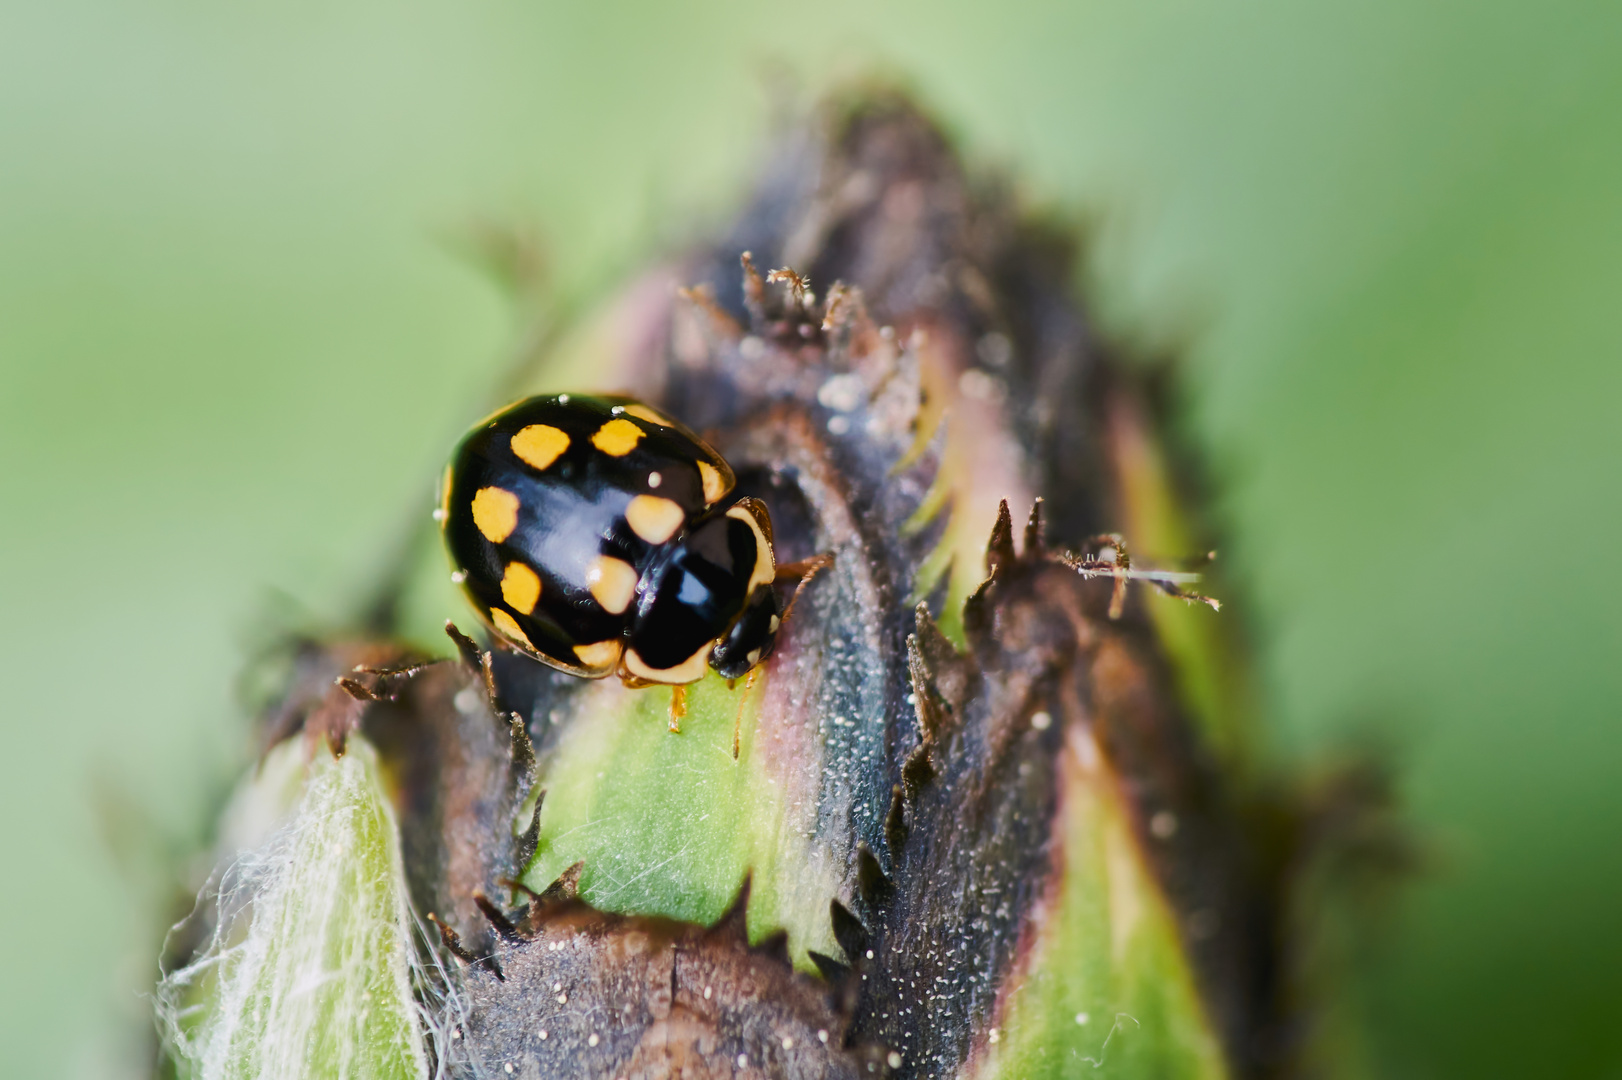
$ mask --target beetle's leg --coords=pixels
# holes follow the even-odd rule
[[[797,579],[797,586],[782,616],[783,623],[787,621],[801,593],[816,574],[834,564],[835,558],[834,552],[824,552],[797,562],[776,566],[776,581],[783,581]]]
[[[681,721],[685,718],[687,710],[686,703],[686,685],[673,685],[672,689],[669,713],[669,732],[676,734],[681,734]]]
[[[780,582],[791,580],[804,580],[832,564],[836,560],[833,552],[823,552],[806,559],[792,563],[778,564],[775,569],[775,579]]]

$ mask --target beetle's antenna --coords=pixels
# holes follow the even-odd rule
[[[758,665],[749,669],[745,678],[743,694],[741,695],[736,715],[732,748],[732,756],[735,761],[739,759],[741,748],[741,722],[758,669]]]

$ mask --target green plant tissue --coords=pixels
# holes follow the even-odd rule
[[[423,1029],[437,1030],[432,1017],[420,1016],[412,985],[421,975],[411,937],[418,931],[407,904],[395,819],[379,780],[376,753],[357,735],[341,759],[298,738],[278,746],[243,784],[226,818],[226,849],[240,852],[205,893],[194,918],[213,918],[210,942],[193,963],[166,975],[158,989],[160,1024],[182,1075],[207,1080],[314,1078],[361,1080],[427,1077]]]

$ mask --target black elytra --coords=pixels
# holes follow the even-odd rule
[[[478,423],[459,443],[445,471],[437,514],[456,579],[482,620],[506,644],[563,671],[594,679],[617,673],[627,684],[685,684],[701,678],[707,665],[729,679],[743,675],[770,653],[780,625],[770,521],[764,505],[753,499],[728,500],[735,476],[722,457],[682,424],[631,398],[561,394],[520,400]]]

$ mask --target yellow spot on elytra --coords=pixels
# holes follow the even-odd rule
[[[602,452],[611,456],[620,457],[629,453],[643,436],[644,432],[639,426],[623,418],[616,418],[605,423],[591,438],[593,445]]]
[[[535,651],[533,645],[512,616],[505,610],[498,608],[492,608],[490,612],[491,620],[496,630],[510,641],[531,651]]]
[[[713,504],[726,494],[727,484],[721,473],[713,465],[700,459],[697,464],[701,476],[704,497],[706,505]]]
[[[521,562],[514,562],[507,565],[501,585],[502,595],[507,604],[520,613],[526,615],[532,614],[540,596],[541,590],[541,581],[533,569]]]
[[[640,404],[632,404],[624,407],[624,413],[660,426],[669,427],[674,426],[670,420],[648,406]]]
[[[690,657],[678,664],[666,669],[654,669],[648,666],[634,649],[625,653],[625,668],[632,674],[649,682],[682,685],[698,680],[704,676],[712,643],[707,643]]]
[[[542,424],[533,424],[523,428],[511,438],[510,445],[513,453],[527,464],[538,470],[545,470],[569,447],[570,441],[568,434],[555,427]]]
[[[630,501],[625,514],[628,524],[639,537],[650,544],[660,544],[670,539],[685,521],[685,513],[679,505],[670,499],[645,494],[636,496]]]
[[[589,591],[602,607],[611,614],[619,614],[624,612],[633,598],[638,574],[628,562],[609,556],[600,555],[587,572],[586,581]]]
[[[619,639],[610,639],[601,642],[575,646],[574,651],[581,664],[585,667],[594,671],[605,671],[614,667],[618,662],[624,643]]]
[[[484,536],[493,543],[500,543],[507,539],[516,528],[520,501],[517,495],[497,487],[486,487],[478,490],[472,501],[472,512],[475,525]]]

